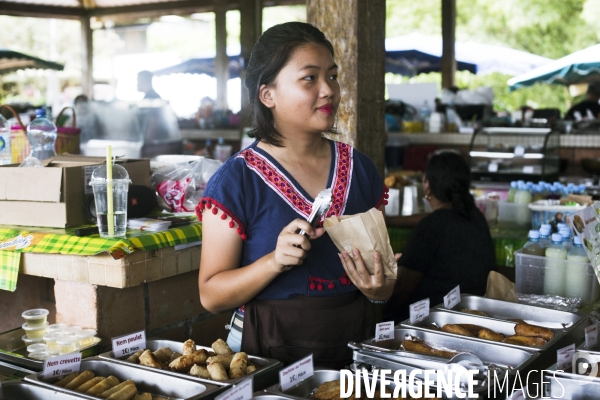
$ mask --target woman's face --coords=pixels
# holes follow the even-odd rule
[[[303,131],[320,133],[333,127],[337,110],[340,100],[340,88],[337,79],[337,67],[328,49],[324,46],[318,44],[310,43],[300,47],[293,53],[288,62],[279,72],[274,83],[269,86],[263,85],[260,90],[261,100],[272,111],[276,129],[285,136],[287,132]]]

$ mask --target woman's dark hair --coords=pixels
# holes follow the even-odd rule
[[[259,88],[263,85],[269,85],[274,82],[279,72],[287,63],[292,55],[299,47],[311,43],[319,44],[325,46],[334,57],[333,46],[321,31],[311,24],[298,22],[289,22],[273,26],[263,33],[253,48],[246,72],[245,85],[248,90],[253,130],[249,136],[276,146],[281,146],[281,135],[275,128],[272,112],[259,100]]]
[[[472,212],[476,207],[473,197],[470,193],[471,175],[469,167],[463,157],[458,153],[454,151],[442,151],[433,155],[429,161],[426,168],[425,176],[428,181],[431,192],[436,198],[442,202],[452,204],[452,208],[466,218],[470,218]]]

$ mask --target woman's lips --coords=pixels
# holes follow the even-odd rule
[[[333,105],[328,103],[318,108],[318,110],[327,114],[333,114],[334,110],[334,109]]]

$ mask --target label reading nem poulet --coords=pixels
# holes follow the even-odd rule
[[[457,305],[461,300],[460,291],[460,285],[458,285],[450,291],[447,295],[445,295],[443,299],[444,303],[444,307],[447,309],[451,309]]]
[[[44,380],[53,377],[58,377],[70,374],[74,372],[79,372],[81,360],[81,352],[74,352],[48,358],[44,361],[43,374]]]
[[[118,337],[112,338],[112,346],[114,357],[119,358],[124,356],[128,356],[142,349],[146,349],[146,340],[145,331],[140,331]]]
[[[573,359],[573,355],[575,354],[575,343],[565,347],[561,349],[557,350],[557,371],[564,371],[571,368]]]
[[[254,378],[250,377],[233,386],[233,387],[215,398],[215,400],[249,400],[253,398],[253,379]]]
[[[394,321],[387,322],[383,322],[376,324],[375,337],[375,341],[392,340],[394,339]]]
[[[279,373],[280,386],[283,392],[305,380],[313,376],[314,374],[313,356],[312,354],[283,369]]]
[[[413,324],[422,320],[429,315],[430,305],[430,299],[428,298],[414,303],[409,306],[410,318],[410,323]]]

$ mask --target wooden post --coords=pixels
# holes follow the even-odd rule
[[[335,53],[335,60],[339,67],[339,80],[341,88],[341,103],[338,111],[336,127],[339,133],[331,138],[351,144],[369,156],[375,163],[379,171],[383,176],[386,135],[384,118],[385,106],[384,94],[385,88],[384,78],[385,68],[385,31],[386,9],[385,0],[343,0],[307,0],[307,20],[324,32],[333,45]]]
[[[91,29],[90,20],[90,16],[84,16],[80,18],[81,34],[81,46],[82,80],[81,82],[82,86],[82,94],[85,94],[91,101],[93,97],[93,33]]]
[[[240,3],[240,33],[241,55],[243,62],[243,67],[240,73],[242,84],[241,110],[240,127],[242,129],[249,125],[248,92],[244,85],[245,76],[245,72],[252,50],[262,31],[262,0],[245,0]]]
[[[229,78],[229,63],[228,56],[226,51],[227,43],[226,16],[226,8],[222,6],[222,3],[218,3],[215,8],[216,45],[215,73],[217,82],[217,91],[216,108],[220,110],[228,110],[227,87],[227,82]]]
[[[442,87],[448,89],[455,86],[455,74],[456,70],[455,51],[455,37],[456,15],[456,0],[441,0],[442,12],[442,29],[443,47],[441,64],[442,80]]]

